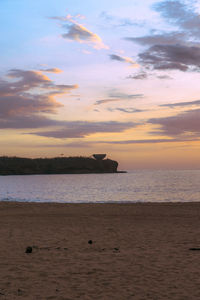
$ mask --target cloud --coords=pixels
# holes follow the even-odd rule
[[[126,79],[142,80],[146,79],[153,76],[153,75],[154,74],[145,72],[141,72],[139,73],[127,76]],[[155,76],[159,79],[173,79],[173,78],[167,75],[157,75]]]
[[[86,147],[86,148],[98,145],[99,144],[105,144],[122,145],[141,144],[154,144],[173,143],[181,143],[199,141],[199,139],[197,138],[185,139],[175,138],[171,138],[173,139],[167,138],[169,139],[148,139],[134,140],[130,140],[110,141],[87,141],[77,141],[65,144],[59,144],[61,145],[56,144],[50,145],[45,145],[41,147],[66,147],[81,148]]]
[[[130,75],[127,77],[125,78],[129,79],[133,79],[140,80],[147,79],[148,78],[148,74],[144,72],[141,72],[141,73]]]
[[[106,99],[98,100],[93,104],[95,105],[99,105],[111,102],[115,102],[123,100],[123,101],[126,100],[130,100],[135,99],[142,98],[145,96],[142,94],[128,94],[117,92],[113,91],[115,92],[111,92],[107,95],[110,97]]]
[[[53,17],[50,19],[55,19],[61,21],[62,23],[62,28],[67,29],[67,32],[61,35],[65,39],[66,39],[80,43],[85,43],[91,45],[93,48],[98,49],[108,49],[109,47],[103,43],[102,39],[96,34],[89,30],[84,26],[83,25],[78,23],[75,19],[78,16],[74,17],[70,15],[65,16],[67,17]]]
[[[142,112],[147,111],[145,110],[138,109],[132,108],[122,108],[119,107],[115,108],[108,108],[108,110],[112,112],[115,111],[119,111],[121,112],[130,114]]]
[[[49,17],[49,19],[57,20],[61,21],[66,22],[76,23],[77,21],[75,20],[85,19],[85,16],[78,14],[74,16],[73,16],[69,14],[68,13],[65,17],[59,16]]]
[[[43,127],[47,127],[56,126],[60,125],[60,122],[41,115],[33,114],[29,114],[31,115],[24,115],[26,116],[20,115],[21,116],[17,115],[9,116],[5,119],[5,118],[0,117],[0,129],[35,129]]]
[[[55,73],[59,73],[63,72],[61,69],[57,68],[50,68],[48,69],[43,69],[42,71],[42,69],[39,71],[46,72]]]
[[[137,20],[129,18],[123,18],[116,16],[110,14],[105,11],[101,12],[100,16],[104,21],[104,25],[106,26],[110,25],[110,27],[114,27],[114,28],[118,27],[143,26],[144,26],[145,20]]]
[[[150,144],[165,143],[182,142],[191,141],[195,141],[198,139],[178,139],[174,138],[172,139],[151,139],[135,140],[131,140],[113,141],[99,141],[98,143],[115,144],[121,145],[136,144]]]
[[[68,122],[66,121],[64,122],[63,123],[63,127],[52,131],[43,131],[32,133],[35,135],[48,137],[59,138],[81,138],[97,133],[103,133],[108,132],[106,133],[117,132],[122,132],[126,130],[137,126],[139,124],[132,122],[118,122],[114,121],[104,122],[98,122],[76,121],[72,121]]]
[[[200,71],[200,49],[199,45],[200,33],[200,19],[199,14],[195,9],[193,2],[189,7],[181,1],[177,0],[164,0],[153,5],[154,10],[160,13],[163,18],[167,20],[167,22],[177,26],[176,31],[170,32],[159,32],[144,36],[140,37],[127,37],[124,39],[145,46],[149,47],[138,55],[140,64],[144,65],[148,70],[149,66],[155,70],[177,70],[185,72],[188,71]]]
[[[95,49],[108,49],[108,46],[104,45],[101,39],[98,35],[93,33],[83,26],[79,24],[73,24],[71,25],[67,25],[64,27],[68,29],[68,32],[62,35],[63,38],[72,40],[82,43],[92,44]]]
[[[183,1],[173,0],[169,0],[165,1],[162,1],[158,3],[157,3],[153,6],[156,11],[160,12],[163,17],[169,22],[171,22],[175,24],[182,30],[186,32],[190,36],[200,38],[200,19],[199,14],[191,3],[190,7],[183,3]]]
[[[131,59],[132,58],[120,56],[115,54],[110,54],[112,55],[109,55],[111,60],[116,60],[116,61],[128,63],[131,67],[138,67],[138,64]]]
[[[44,114],[55,114],[58,108],[62,107],[62,104],[55,100],[55,96],[68,93],[72,90],[77,88],[77,85],[56,85],[45,75],[43,75],[40,71],[13,69],[8,72],[6,79],[0,79],[0,128],[37,128],[41,126],[48,126],[56,124],[53,120],[47,118]]]
[[[81,141],[79,142],[74,142],[68,143],[64,145],[60,144],[59,147],[64,147],[67,148],[65,147],[80,148],[88,148],[92,146],[92,143],[88,142]],[[46,147],[56,147],[54,148],[58,147],[58,146],[59,145],[49,145]]]
[[[130,128],[137,126],[139,124],[132,122],[117,122],[113,121],[107,122],[68,121],[54,119],[50,118],[57,113],[58,108],[62,107],[62,104],[55,100],[54,96],[68,93],[72,90],[77,88],[77,85],[57,85],[39,71],[14,69],[9,72],[6,79],[0,79],[0,129],[41,129],[39,131],[30,133],[38,136],[58,138],[82,138],[91,134],[109,132],[122,132]],[[127,97],[133,97],[133,95],[127,95]],[[122,95],[118,94],[118,98]],[[43,127],[46,130],[41,130]]]
[[[57,109],[58,108],[63,106],[63,105],[54,100],[52,97],[48,96],[43,96],[41,95],[39,99],[36,96],[32,95],[18,95],[16,96],[12,95],[8,95],[6,96],[0,96],[0,117],[6,117],[16,115],[20,115],[28,113],[55,113]]]
[[[46,148],[65,148],[65,149],[69,147],[76,148],[88,148],[92,146],[93,146],[93,142],[89,142],[81,140],[80,141],[76,141],[65,143],[60,143],[60,145],[57,141],[56,144],[44,144],[40,145],[42,144],[37,145],[37,147]]]
[[[196,101],[181,102],[174,103],[162,104],[158,106],[165,107],[173,108],[176,107],[182,107],[196,105],[200,105],[200,100],[194,100]]]
[[[173,79],[173,78],[167,75],[158,75],[157,78],[160,79]]]
[[[62,93],[66,93],[78,87],[77,85],[57,85],[52,82],[49,78],[40,71],[14,69],[13,69],[8,72],[7,76],[8,80],[0,79],[0,96],[5,96],[7,95],[12,96],[12,95],[16,96],[25,95],[30,97],[36,95],[36,96],[45,95],[54,95]]]
[[[181,71],[196,70],[200,70],[200,48],[198,47],[181,45],[177,44],[175,45],[156,45],[151,47],[147,50],[139,54],[139,56],[141,63],[147,66],[151,66],[153,69],[162,70],[177,69]]]
[[[146,46],[146,45],[150,46],[159,45],[171,45],[178,44],[182,43],[184,38],[186,37],[185,33],[175,32],[171,32],[173,33],[166,33],[150,35],[145,36],[141,37],[128,37],[124,38],[125,40],[140,44]]]
[[[114,99],[108,99],[98,100],[93,104],[95,105],[99,105],[111,102],[116,102],[122,100],[120,99],[116,99],[118,98]]]
[[[131,94],[123,93],[117,90],[118,89],[115,89],[111,90],[108,94],[108,96],[111,98],[125,99],[131,99],[142,98],[145,96],[142,94]]]
[[[168,136],[183,136],[181,135],[188,136],[196,136],[200,135],[200,109],[193,109],[195,110],[190,110],[179,114],[175,116],[166,117],[162,118],[153,118],[149,120],[148,119],[148,123],[154,124],[160,126],[159,131],[155,132],[158,134],[164,134]]]

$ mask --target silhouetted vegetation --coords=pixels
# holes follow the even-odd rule
[[[4,157],[0,157],[0,175],[20,175],[43,174],[71,174],[94,173],[113,173],[117,172],[118,162],[108,159],[102,160],[96,160],[92,158],[88,157],[66,157],[44,158],[40,158],[32,159],[28,158],[12,157],[2,156]]]

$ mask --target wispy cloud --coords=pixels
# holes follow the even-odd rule
[[[65,17],[53,17],[50,19],[55,19],[60,21],[62,24],[62,28],[68,31],[61,36],[65,39],[66,39],[80,43],[85,43],[91,45],[93,48],[98,49],[108,49],[109,47],[103,43],[102,39],[96,34],[91,31],[81,24],[76,21],[77,15],[76,17],[70,16],[72,15],[68,15]]]
[[[167,79],[174,79],[168,75],[157,75],[157,78],[160,79],[164,80]]]
[[[97,100],[94,104],[94,105],[98,105],[105,104],[111,102],[116,102],[122,100],[118,98],[114,99],[111,99],[109,98],[107,99]]]
[[[145,96],[142,94],[129,94],[121,92],[116,89],[111,90],[108,94],[108,96],[111,98],[126,99],[131,99],[142,98]]]
[[[44,72],[55,73],[59,73],[63,72],[61,69],[57,68],[49,68],[47,69],[41,69],[40,71]]]
[[[190,6],[186,5],[183,1],[175,0],[165,0],[167,1],[162,1],[157,3],[153,6],[155,10],[161,13],[161,14],[167,21],[177,25],[180,29],[186,32],[189,36],[194,37],[200,38],[200,22],[199,13],[197,12],[192,4],[192,2]]]
[[[70,122],[64,121],[62,127],[52,131],[43,131],[32,133],[39,136],[58,138],[81,138],[97,133],[103,133],[108,132],[106,133],[117,132],[122,132],[128,129],[138,126],[138,124],[133,122],[118,122],[114,121],[104,122],[99,122],[77,121],[72,121]]]
[[[132,67],[138,67],[140,66],[129,57],[121,56],[114,54],[110,54],[112,55],[109,55],[111,60],[113,60],[126,63],[130,65]]]
[[[85,140],[76,141],[65,144],[59,144],[61,145],[56,144],[44,145],[42,147],[63,147],[82,148],[86,148],[94,146],[95,147],[100,144],[105,145],[103,144],[112,145],[123,145],[142,144],[153,144],[181,143],[185,143],[197,141],[200,141],[198,138],[182,139],[178,138],[158,139],[154,139],[156,138],[152,139],[148,139],[132,140],[120,140],[108,141],[110,140],[105,141],[101,140],[102,141],[83,141]]]
[[[108,108],[108,110],[112,112],[114,111],[118,111],[129,114],[133,114],[143,112],[147,110],[136,109],[134,108],[124,108],[118,107],[116,108]]]
[[[145,96],[142,94],[130,94],[122,93],[117,91],[113,91],[109,93],[108,94],[108,98],[99,100],[96,101],[94,105],[99,105],[111,102],[115,102],[119,101],[130,100],[142,98]]]
[[[142,73],[138,73],[136,74],[130,75],[127,77],[125,78],[129,79],[133,79],[140,80],[147,79],[148,78],[148,74],[145,72],[140,72]]]
[[[200,139],[179,139],[174,138],[172,139],[148,139],[134,140],[130,140],[112,141],[100,141],[97,143],[116,144],[120,145],[137,144],[151,144],[168,143],[182,142],[191,141],[195,141]]]
[[[200,136],[200,109],[193,109],[195,110],[191,110],[172,116],[160,118],[152,118],[147,122],[155,125],[159,125],[159,127],[157,131],[152,133],[170,136],[190,136],[188,137],[196,136]]]
[[[149,78],[152,77],[164,80],[165,79],[174,79],[168,75],[164,74],[159,75],[151,73],[146,72],[142,71],[144,72],[141,72],[127,76],[126,79],[140,80],[144,80]]]
[[[164,107],[174,108],[175,107],[185,107],[195,105],[200,105],[200,100],[194,100],[196,101],[181,102],[172,103],[164,104],[159,105],[159,106]]]
[[[186,34],[181,32],[182,33],[178,32],[167,33],[163,32],[162,34],[158,34],[148,35],[140,37],[128,37],[124,38],[125,40],[140,44],[146,46],[154,46],[155,44],[158,45],[170,45],[179,44],[183,42],[183,40],[186,36]]]
[[[68,32],[62,35],[63,38],[76,41],[80,43],[85,43],[90,44],[96,49],[109,49],[107,48],[109,47],[104,44],[99,36],[90,31],[85,27],[79,24],[74,24],[70,25],[66,25],[65,28],[68,29]]]
[[[100,16],[105,22],[105,26],[115,27],[123,27],[144,26],[145,20],[139,20],[123,17],[119,17],[111,14],[105,11],[101,12]]]

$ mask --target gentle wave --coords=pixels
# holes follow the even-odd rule
[[[200,170],[174,171],[168,171],[137,171],[121,174],[93,174],[61,175],[39,175],[17,176],[0,176],[0,201],[6,201],[35,202],[51,202],[74,203],[104,203],[157,202],[183,202],[200,201]]]

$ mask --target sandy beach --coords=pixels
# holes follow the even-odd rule
[[[200,299],[200,250],[190,250],[190,248],[200,248],[200,203],[170,204],[59,204],[16,203],[0,202],[0,299],[62,299],[69,300],[78,299],[118,299],[122,300],[135,299]],[[32,253],[25,253],[27,245],[32,247]],[[91,245],[87,242],[91,240]]]

